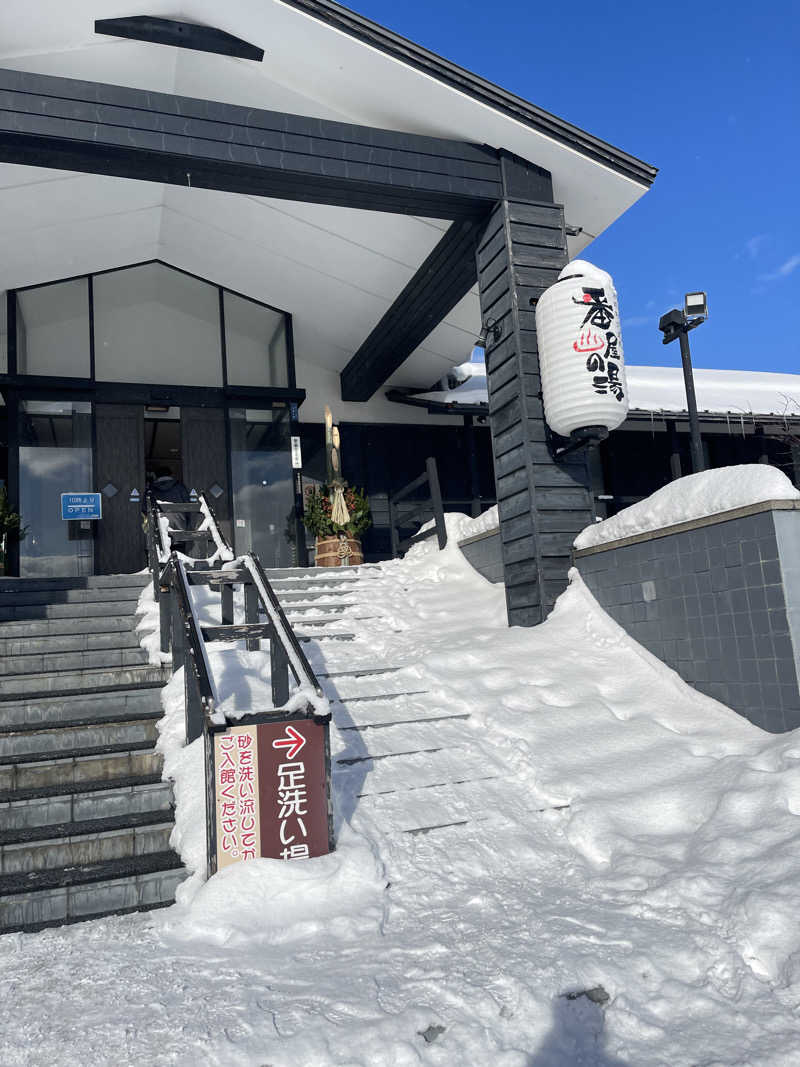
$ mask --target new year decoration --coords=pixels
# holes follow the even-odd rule
[[[624,422],[628,411],[628,403],[617,295],[610,274],[583,260],[573,260],[562,270],[557,281],[544,292],[536,306],[536,324],[545,419],[555,433],[567,437],[578,431],[601,427],[611,432]]]
[[[363,491],[349,486],[342,476],[341,443],[338,427],[334,425],[330,407],[325,407],[326,482],[318,486],[311,486],[306,489],[304,504],[304,523],[316,536],[316,566],[344,566],[364,562],[359,536],[370,525],[369,504]]]
[[[345,484],[341,476],[341,458],[339,428],[334,425],[330,409],[326,404],[325,411],[325,420],[329,481],[331,488],[331,519],[335,525],[346,526],[349,521],[350,517],[344,496],[344,488]]]

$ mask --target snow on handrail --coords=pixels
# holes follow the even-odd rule
[[[275,632],[277,638],[282,644],[297,682],[301,691],[306,691],[309,704],[313,707],[315,714],[320,716],[329,714],[329,702],[322,689],[275,595],[259,561],[251,552],[236,561],[238,565],[244,566],[249,572]]]
[[[207,562],[211,564],[218,561],[229,562],[234,559],[234,553],[218,526],[216,519],[204,493],[201,493],[199,498],[200,510],[205,519],[199,528],[200,531],[207,530],[211,535],[217,550],[213,556],[208,557]]]

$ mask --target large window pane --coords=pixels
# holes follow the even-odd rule
[[[218,289],[213,286],[159,264],[151,263],[94,277],[95,357],[96,379],[108,381],[207,386],[222,386]]]
[[[288,411],[284,408],[270,410],[230,409],[231,459],[234,517],[235,550],[239,555],[253,550],[267,567],[284,567],[296,562],[293,476],[290,457]]]
[[[91,526],[61,520],[60,495],[64,492],[92,492],[91,404],[83,403],[26,401],[22,404],[20,414],[20,515],[29,532],[20,543],[20,573],[22,577],[62,577],[90,575],[93,571],[93,543]]]
[[[288,387],[286,320],[284,314],[265,307],[226,291],[224,295],[227,373],[228,384],[261,387]]]
[[[18,372],[23,374],[80,377],[90,377],[90,358],[88,281],[84,278],[23,291],[17,295],[17,350]]]

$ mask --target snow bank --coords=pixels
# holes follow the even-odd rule
[[[262,859],[231,865],[200,886],[188,901],[184,893],[180,900],[185,906],[174,909],[164,919],[164,932],[176,939],[228,945],[277,945],[300,941],[310,942],[355,939],[377,929],[383,917],[383,894],[386,882],[384,868],[365,837],[345,825],[339,838],[335,852],[311,861],[285,862],[281,860]]]
[[[136,630],[139,640],[140,646],[147,652],[149,664],[153,666],[158,666],[171,663],[171,654],[162,652],[160,645],[160,609],[154,595],[152,581],[148,581],[139,597],[136,610],[137,621]]]
[[[458,540],[464,540],[499,528],[498,506],[494,505],[476,518],[470,519],[460,527],[459,536]]]
[[[449,545],[440,553],[433,538],[374,570],[354,593],[346,618],[357,640],[314,648],[313,667],[337,672],[359,662],[403,667],[392,698],[381,703],[367,729],[354,721],[356,704],[337,703],[332,735],[338,851],[325,860],[239,864],[204,885],[196,876],[173,909],[0,938],[0,969],[9,994],[0,1000],[4,1067],[154,1064],[296,1067],[449,1067],[454,1064],[500,1067],[790,1067],[800,1046],[800,732],[772,737],[691,687],[637,644],[599,608],[576,573],[547,622],[530,630],[506,625],[504,592],[474,573],[454,541],[471,520],[448,515]],[[204,864],[201,745],[182,747],[181,674],[166,689],[160,745],[179,800],[174,842],[190,865]],[[439,748],[415,744],[391,758],[390,734],[425,717],[440,734]],[[430,832],[406,834],[390,815],[413,803],[427,816],[438,798],[439,826]],[[346,694],[370,693],[370,679],[348,678]],[[578,993],[601,986],[609,997],[603,1006]],[[451,760],[450,786],[430,775]],[[390,774],[409,791],[391,789]]]
[[[574,541],[575,548],[582,549],[704,517],[769,500],[800,500],[800,493],[783,472],[767,464],[746,464],[716,469],[686,476],[670,483],[643,500],[621,511],[613,517],[585,528]]]
[[[207,881],[205,877],[207,859],[204,742],[201,738],[185,746],[184,670],[179,669],[162,692],[163,719],[159,720],[157,749],[164,757],[163,778],[173,781],[176,809],[170,844],[180,855],[191,876],[176,890],[177,909],[164,917],[165,929],[179,939],[232,943],[242,939],[274,942],[313,937],[327,930],[342,936],[356,924],[379,923],[382,913],[382,893],[385,883],[383,867],[365,838],[346,827],[339,837],[336,853],[307,863],[264,860],[233,865]]]

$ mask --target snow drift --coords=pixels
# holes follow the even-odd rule
[[[476,575],[455,545],[472,520],[448,516],[451,543],[440,553],[434,539],[417,545],[402,562],[390,562],[354,596],[346,618],[358,640],[317,653],[316,665],[338,670],[358,659],[408,666],[431,714],[460,716],[445,734],[452,757],[478,769],[452,789],[450,826],[424,835],[389,831],[360,786],[384,764],[375,758],[361,779],[337,767],[338,851],[324,860],[239,865],[203,885],[198,874],[175,909],[0,939],[0,963],[6,990],[1,1009],[4,1065],[156,1064],[297,1067],[411,1067],[462,1063],[471,1067],[693,1067],[785,1067],[798,1061],[800,984],[800,743],[796,734],[770,737],[718,703],[695,692],[634,642],[600,609],[576,574],[547,622],[531,630],[506,627],[503,591]],[[202,774],[198,745],[182,748],[177,678],[164,694],[168,709],[161,741],[176,788],[178,814],[174,843],[190,866],[202,864],[204,835],[198,816]],[[414,707],[410,696],[391,704],[393,722]],[[332,729],[334,758],[347,744],[343,731]],[[422,804],[432,789],[409,792]]]
[[[659,489],[649,497],[626,508],[610,518],[584,529],[573,542],[576,549],[583,549],[735,509],[770,500],[800,500],[800,493],[783,472],[767,464],[743,464],[701,472],[680,478]]]

